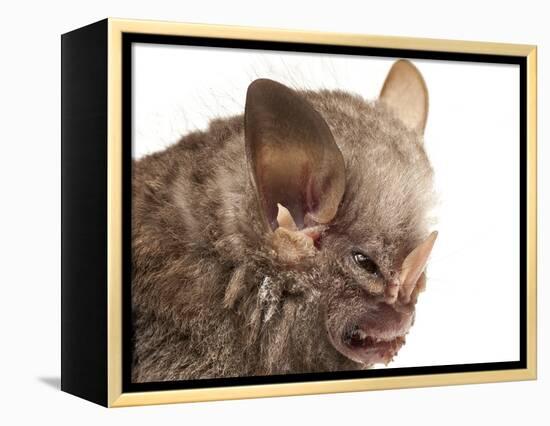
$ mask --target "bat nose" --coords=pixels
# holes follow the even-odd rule
[[[386,283],[386,285],[384,293],[384,302],[389,305],[393,305],[397,300],[399,292],[400,284],[399,278],[393,278]]]

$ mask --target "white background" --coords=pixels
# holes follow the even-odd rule
[[[425,145],[432,162],[439,201],[433,212],[439,234],[428,268],[428,291],[420,298],[415,325],[404,347],[389,368],[519,360],[519,160],[519,66],[426,60],[414,60],[423,75],[429,91],[430,110],[425,135]],[[271,78],[295,88],[322,89],[338,89],[359,94],[368,99],[377,98],[386,76],[396,58],[378,58],[341,55],[312,54],[147,44],[135,44],[133,48],[133,155],[137,157],[162,149],[190,131],[207,128],[210,118],[243,113],[247,86],[256,78]]]
[[[549,301],[548,236],[549,195],[547,190],[549,151],[545,143],[550,94],[545,77],[550,71],[546,51],[550,46],[550,35],[543,1],[497,2],[462,1],[449,3],[433,1],[367,2],[338,1],[327,4],[279,0],[268,4],[242,1],[216,2],[205,0],[198,2],[118,2],[98,0],[94,2],[4,2],[1,7],[2,59],[0,69],[0,100],[2,153],[0,157],[1,215],[2,294],[0,300],[1,352],[0,421],[4,424],[61,424],[98,425],[187,423],[192,424],[225,424],[229,423],[273,425],[286,424],[345,424],[361,422],[372,424],[410,423],[463,425],[468,424],[548,424],[548,397],[550,386],[548,335]],[[539,44],[539,293],[539,381],[531,382],[478,385],[210,403],[107,410],[59,392],[60,254],[60,141],[60,34],[108,16],[112,16],[331,31],[529,43]]]

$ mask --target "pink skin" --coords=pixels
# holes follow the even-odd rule
[[[403,292],[409,292],[393,280],[387,284],[387,290],[383,301],[376,302],[365,298],[359,314],[353,316],[345,321],[333,321],[327,320],[327,327],[330,343],[345,357],[366,367],[381,363],[388,364],[396,355],[405,342],[405,336],[409,331],[414,321],[416,297],[412,302],[405,304],[400,301]]]

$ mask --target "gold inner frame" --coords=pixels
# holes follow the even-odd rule
[[[536,379],[536,337],[537,211],[537,150],[536,146],[537,130],[537,46],[527,45],[381,36],[295,31],[229,26],[114,19],[109,17],[108,27],[108,215],[108,406],[113,407],[154,404],[297,395],[478,383],[482,383]],[[527,58],[527,368],[523,369],[418,375],[275,384],[218,387],[214,388],[171,390],[123,393],[122,386],[122,131],[122,34],[127,32],[134,33],[290,42],[369,47],[516,56]]]

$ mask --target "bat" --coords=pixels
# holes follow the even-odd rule
[[[414,321],[416,301],[426,284],[426,266],[438,233],[429,231],[429,211],[434,203],[433,172],[422,140],[428,112],[428,91],[422,75],[410,61],[400,59],[392,65],[377,100],[367,101],[359,95],[337,90],[295,90],[270,79],[257,79],[248,86],[244,115],[212,120],[206,130],[190,133],[169,148],[134,161],[132,172],[132,382],[142,382],[370,369],[375,364],[387,364],[398,354]]]

